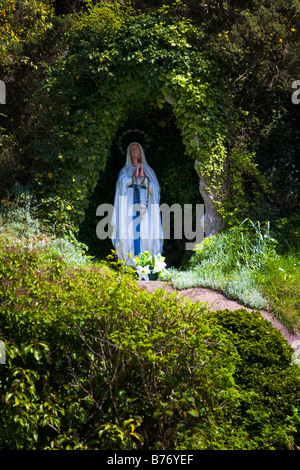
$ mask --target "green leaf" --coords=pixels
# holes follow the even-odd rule
[[[188,410],[188,413],[192,416],[197,418],[199,417],[199,413],[198,412],[196,409],[190,409],[192,410]]]

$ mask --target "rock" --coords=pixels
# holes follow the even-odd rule
[[[199,190],[204,202],[205,207],[204,220],[204,226],[205,238],[216,234],[223,228],[223,224],[222,217],[217,213],[217,209],[214,202],[217,198],[216,194],[209,186],[206,179],[201,175],[199,175]]]

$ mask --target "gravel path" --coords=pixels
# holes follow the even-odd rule
[[[196,302],[207,303],[209,307],[212,311],[227,309],[232,310],[243,308],[249,311],[254,310],[244,306],[238,302],[228,299],[221,293],[205,288],[191,288],[179,291],[174,288],[166,282],[160,281],[138,281],[138,285],[142,289],[152,293],[157,289],[163,289],[167,292],[177,292],[178,295],[186,297]],[[300,360],[300,332],[293,334],[288,331],[271,313],[264,310],[259,311],[263,317],[269,321],[281,332],[288,342],[297,352],[298,357]]]

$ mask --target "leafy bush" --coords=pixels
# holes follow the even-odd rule
[[[293,254],[295,255],[300,253],[300,212],[298,211],[292,216],[288,218],[282,218],[277,221],[278,241],[278,250],[280,254]]]
[[[299,388],[300,369],[292,365],[291,358],[291,349],[284,339],[281,333],[275,328],[257,312],[250,313],[245,310],[232,311],[224,310],[212,314],[213,321],[232,333],[232,340],[238,351],[241,360],[238,365],[234,376],[237,385],[248,392],[244,403],[240,402],[240,408],[237,414],[235,425],[239,422],[241,427],[246,426],[250,436],[254,438],[258,448],[265,448],[266,441],[271,448],[281,449],[295,446],[299,448],[299,427],[300,423],[299,408],[300,401]],[[290,432],[295,433],[293,443]]]
[[[0,70],[5,73],[9,73],[25,65],[37,69],[37,65],[43,57],[44,48],[48,38],[49,42],[49,30],[53,29],[54,11],[51,2],[31,0],[30,2],[18,2],[15,0],[4,0],[1,2],[0,25],[0,32],[2,39],[0,49]]]
[[[231,401],[233,361],[219,327],[211,331],[207,321],[201,318],[201,310],[178,304],[174,298],[164,300],[162,291],[153,298],[136,288],[131,279],[108,270],[92,268],[73,271],[57,262],[47,269],[41,269],[34,251],[22,254],[12,249],[1,254],[1,317],[2,339],[6,340],[8,363],[6,370],[1,369],[1,394],[4,398],[1,407],[1,447],[6,448],[110,448],[116,445],[120,448],[133,448],[145,441],[147,446],[176,446],[200,422],[205,422],[207,414],[215,415],[210,406],[212,396],[217,407]],[[224,357],[229,354],[223,373],[218,372]],[[143,423],[141,435],[132,433],[139,423]],[[223,389],[228,389],[229,398],[223,399]]]
[[[237,351],[236,333],[201,306],[158,290],[152,295],[138,288],[132,276],[112,269],[104,263],[96,266],[72,267],[59,260],[45,266],[41,266],[39,254],[32,250],[22,251],[8,247],[0,253],[0,314],[1,336],[6,345],[7,365],[0,368],[0,449],[125,449],[146,448],[150,449],[201,448],[289,448],[294,447],[293,436],[298,425],[296,412],[292,413],[291,403],[297,404],[296,396],[299,390],[290,386],[290,398],[283,411],[277,391],[271,412],[267,409],[258,383],[254,392],[247,389],[245,378],[238,383],[241,360],[248,365],[249,377],[258,366],[249,354],[241,358]],[[292,353],[283,338],[279,338],[268,324],[268,331],[259,330],[248,347],[255,351],[256,345],[264,342],[267,334],[276,350],[262,349],[260,356],[262,364],[267,361],[281,364],[281,377],[290,385],[299,368],[287,366],[288,355]],[[240,311],[239,331],[246,336],[250,328],[257,329],[258,319]],[[258,427],[252,426],[262,411],[266,417]],[[273,384],[277,379],[270,366],[269,377]],[[278,420],[290,418],[294,427]]]

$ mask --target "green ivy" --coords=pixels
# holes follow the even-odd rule
[[[154,101],[161,107],[171,96],[172,108],[187,156],[198,161],[198,172],[208,180],[210,186],[218,195],[216,203],[226,217],[229,212],[226,200],[234,207],[245,207],[241,186],[245,174],[239,174],[228,188],[228,164],[232,162],[232,168],[237,167],[242,159],[245,172],[253,172],[252,155],[248,153],[245,146],[239,151],[230,149],[230,135],[232,127],[237,120],[231,113],[228,94],[219,70],[210,57],[201,51],[201,33],[187,21],[163,14],[133,15],[131,11],[101,5],[75,21],[74,28],[69,35],[69,53],[51,68],[39,95],[41,113],[36,130],[36,142],[33,150],[39,169],[33,177],[42,199],[56,199],[56,205],[64,201],[65,207],[72,207],[71,213],[66,211],[68,222],[70,217],[77,227],[82,221],[90,198],[97,183],[100,171],[104,170],[111,146],[119,128],[124,124],[130,109],[138,111],[145,102]],[[47,204],[47,213],[56,213],[55,203],[51,209]],[[59,224],[65,224],[63,214]]]

